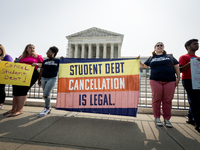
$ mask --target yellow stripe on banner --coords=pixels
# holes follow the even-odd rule
[[[74,78],[79,77],[93,77],[110,76],[130,75],[134,75],[139,74],[139,59],[131,59],[127,60],[109,61],[101,62],[97,62],[87,63],[89,62],[83,63],[69,63],[63,64],[61,63],[59,67],[59,78],[63,78],[72,77]]]

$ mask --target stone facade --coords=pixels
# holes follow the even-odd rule
[[[65,37],[68,39],[68,45],[67,54],[69,58],[98,58],[106,58],[110,59],[117,58],[121,58],[121,48],[123,40],[124,35],[112,32],[94,27],[71,35]]]

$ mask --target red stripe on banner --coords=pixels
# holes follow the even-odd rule
[[[69,93],[58,93],[57,101],[56,106],[58,108],[138,108],[139,95],[139,91],[125,91],[121,92],[91,92]]]
[[[92,77],[74,78],[59,78],[58,83],[58,93],[77,92],[98,92],[102,91],[106,92],[119,91],[139,91],[139,75],[126,75],[124,76],[118,76],[100,77]]]

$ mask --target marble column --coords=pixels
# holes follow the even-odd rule
[[[88,44],[89,49],[88,52],[88,58],[92,58],[92,44]]]
[[[96,58],[100,58],[100,50],[99,46],[100,46],[98,42],[96,45]]]
[[[71,44],[68,44],[68,57],[71,58],[72,56],[72,51]]]
[[[74,58],[78,58],[78,44],[75,44],[75,49]]]
[[[107,44],[105,42],[103,45],[103,58],[106,58],[107,54],[107,49],[106,48]]]
[[[83,43],[81,49],[82,49],[81,54],[81,58],[84,58],[85,54],[85,45]]]
[[[118,58],[121,58],[121,43],[118,43]]]
[[[115,58],[114,57],[114,43],[111,43],[110,58],[111,59]]]

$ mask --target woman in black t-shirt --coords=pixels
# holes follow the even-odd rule
[[[162,103],[162,112],[164,120],[165,126],[168,127],[172,127],[172,126],[169,120],[171,117],[172,100],[174,96],[175,88],[178,84],[180,79],[180,73],[179,69],[178,62],[173,56],[166,54],[166,52],[164,49],[164,45],[162,42],[158,42],[154,47],[154,51],[152,53],[153,55],[147,59],[144,63],[144,64],[140,62],[140,67],[143,68],[147,68],[149,65],[151,68],[150,83],[151,87],[153,100],[152,101],[153,112],[155,119],[155,124],[159,126],[163,126],[162,122],[160,120],[161,111],[160,113],[161,106],[161,101]]]
[[[51,109],[50,98],[50,94],[53,88],[54,87],[57,80],[59,66],[60,60],[54,57],[56,56],[58,51],[59,51],[57,47],[53,46],[54,47],[50,47],[46,54],[47,54],[48,59],[44,60],[42,64],[42,66],[40,70],[40,73],[38,81],[38,85],[43,87],[43,97],[45,101],[45,107],[39,115],[38,113],[38,117],[42,117],[50,113]]]

